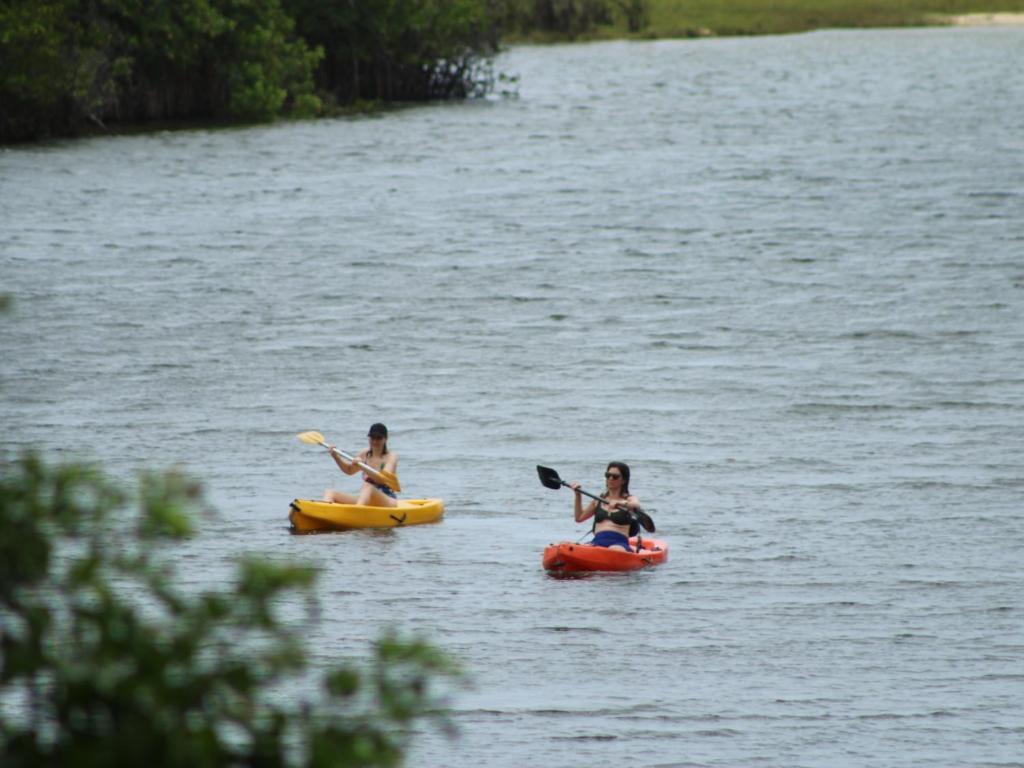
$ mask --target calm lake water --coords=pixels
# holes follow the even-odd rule
[[[324,616],[309,638],[319,662],[361,655],[385,627],[423,634],[458,658],[472,681],[451,696],[459,737],[422,734],[408,758],[415,768],[499,766],[1024,766],[1024,110],[1024,29],[831,32],[768,38],[596,44],[512,49],[497,66],[520,77],[519,98],[425,107],[361,118],[62,142],[0,151],[0,289],[16,301],[0,327],[4,456],[33,445],[52,459],[96,458],[120,478],[146,467],[183,466],[204,482],[214,509],[177,562],[187,582],[215,588],[241,551],[319,563]],[[585,536],[571,518],[571,494],[543,489],[533,469],[540,462],[598,492],[607,460],[630,462],[634,488],[672,548],[667,565],[638,574],[567,581],[545,577],[539,559],[546,543]],[[389,425],[407,495],[445,498],[444,523],[392,532],[291,536],[285,524],[289,500],[357,485],[294,434],[313,428],[353,451],[373,420]]]

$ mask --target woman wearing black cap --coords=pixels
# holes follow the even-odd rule
[[[330,489],[325,490],[323,500],[336,503],[383,507],[394,507],[398,504],[395,492],[387,486],[380,483],[364,471],[362,487],[358,496]],[[375,423],[368,430],[369,446],[354,457],[359,461],[381,471],[397,474],[398,454],[388,450],[387,444],[388,432],[385,424]],[[332,450],[330,454],[343,473],[353,475],[360,471],[356,465],[349,463]]]

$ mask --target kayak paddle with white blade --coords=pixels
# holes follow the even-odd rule
[[[322,434],[316,431],[307,431],[297,435],[299,440],[308,444],[318,444],[363,470],[397,493],[402,491],[397,477],[394,473],[382,470],[378,470],[337,448],[333,448],[327,444]]]

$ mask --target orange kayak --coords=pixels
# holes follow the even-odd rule
[[[642,539],[640,551],[628,552],[585,544],[566,542],[552,544],[545,548],[542,560],[543,568],[551,573],[566,573],[600,571],[630,571],[664,563],[668,557],[668,544],[661,539]],[[637,545],[637,537],[632,537],[629,542],[635,551]]]

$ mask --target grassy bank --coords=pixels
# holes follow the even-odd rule
[[[957,15],[979,13],[1024,13],[1024,0],[891,0],[617,0],[613,24],[600,25],[580,35],[576,39],[641,38],[667,38],[717,35],[726,36],[792,33],[827,28],[853,28],[925,26],[947,23],[949,18]],[[622,8],[642,7],[638,25],[635,11],[632,31]],[[553,40],[558,35],[530,35],[533,41]]]

